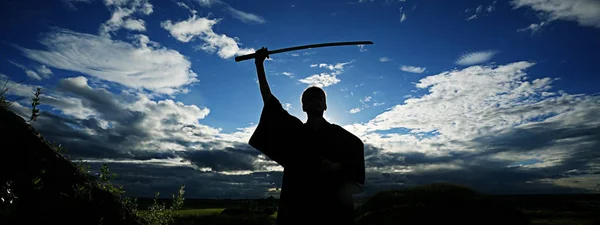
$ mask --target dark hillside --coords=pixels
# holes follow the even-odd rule
[[[13,224],[107,224],[115,225],[122,224],[142,224],[140,220],[130,208],[124,206],[120,197],[100,187],[95,178],[87,173],[81,172],[77,166],[56,151],[56,147],[49,143],[24,120],[12,112],[0,107],[0,126],[2,142],[2,156],[0,160],[0,194],[2,198],[0,209],[0,224],[6,225]]]

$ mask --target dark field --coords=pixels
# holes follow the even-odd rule
[[[600,195],[597,194],[593,195],[538,195],[494,196],[501,201],[516,208],[525,214],[532,224],[556,225],[560,224],[571,225],[579,224],[582,225],[593,224],[595,225],[600,224]]]
[[[489,196],[485,197],[496,204],[519,210],[530,224],[543,225],[556,225],[560,224],[569,225],[585,225],[600,224],[600,195],[580,195],[521,195]],[[238,200],[234,199],[186,199],[183,208],[177,215],[177,224],[274,224],[275,213],[273,206],[277,205],[277,199]],[[428,223],[414,218],[398,221],[398,218],[387,218],[383,215],[375,221],[371,219],[357,218],[358,224],[419,224]],[[356,207],[358,211],[364,214],[369,212],[364,212],[363,203],[369,200],[368,198],[356,199]],[[421,214],[412,206],[397,210],[403,211],[413,217]],[[152,199],[139,199],[140,208],[145,208],[152,203]],[[476,217],[486,217],[478,213],[465,212],[465,216]],[[482,219],[481,224],[488,224],[485,220],[495,220],[492,215]],[[427,216],[435,217],[439,213],[431,211]],[[454,208],[449,205],[448,210]],[[442,217],[447,215],[438,215]]]

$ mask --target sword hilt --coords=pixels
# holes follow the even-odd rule
[[[246,55],[239,56],[235,57],[235,61],[237,62],[254,58],[256,58],[256,52],[254,53],[253,53]],[[272,51],[268,51],[268,49],[263,47],[264,48],[259,49],[257,52],[262,53],[262,51],[266,51],[266,58],[269,58],[269,55],[272,54]]]
[[[256,54],[254,53],[251,54],[243,55],[235,57],[235,61],[238,62],[251,59],[255,58]]]

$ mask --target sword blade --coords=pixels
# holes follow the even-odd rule
[[[360,45],[373,44],[373,42],[371,41],[355,41],[353,42],[335,42],[327,43],[315,44],[305,45],[293,47],[285,48],[269,51],[269,55],[274,54],[291,51],[307,49],[325,47],[337,46],[354,45]],[[255,58],[255,54],[253,53],[249,54],[235,57],[235,61],[238,62],[250,59]]]

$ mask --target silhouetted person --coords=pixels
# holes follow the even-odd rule
[[[315,87],[308,87],[302,95],[302,107],[308,118],[306,124],[284,110],[279,101],[271,92],[266,79],[263,63],[268,54],[265,48],[256,51],[257,56],[255,61],[260,89],[264,104],[259,123],[248,143],[284,167],[283,177],[277,221],[278,225],[315,223],[320,224],[354,224],[354,208],[351,194],[361,192],[365,177],[364,158],[364,146],[361,140],[341,127],[330,123],[323,118],[323,113],[327,108],[325,92],[321,88]]]

